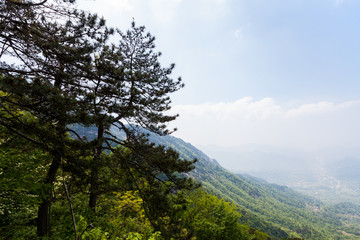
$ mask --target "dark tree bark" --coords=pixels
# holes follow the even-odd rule
[[[99,193],[99,172],[102,149],[103,138],[104,132],[104,128],[103,123],[100,122],[98,125],[97,144],[97,145],[94,150],[93,160],[91,164],[91,168],[90,187],[89,206],[93,211],[95,214],[96,210],[96,206],[97,200]]]
[[[53,185],[56,175],[61,163],[61,156],[59,155],[55,155],[49,168],[47,174],[45,181],[45,183],[47,187],[45,190],[44,195],[45,196],[39,206],[38,210],[37,231],[38,236],[42,237],[43,236],[48,236],[50,232],[50,214],[51,200],[52,190],[51,186]]]

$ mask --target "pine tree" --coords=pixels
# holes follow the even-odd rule
[[[174,80],[169,77],[175,65],[165,68],[161,67],[158,59],[161,54],[154,51],[154,38],[141,27],[137,27],[133,22],[130,30],[124,33],[118,30],[120,41],[117,45],[109,43],[109,38],[115,31],[106,27],[105,21],[92,14],[74,9],[68,1],[51,3],[44,1],[37,2],[2,0],[0,7],[0,97],[0,125],[39,148],[51,157],[44,181],[43,197],[38,209],[37,230],[38,236],[45,236],[50,234],[49,215],[51,200],[51,189],[60,168],[72,175],[82,176],[82,180],[85,185],[89,182],[89,206],[95,211],[97,197],[108,188],[98,177],[106,175],[102,167],[106,163],[117,165],[117,171],[130,171],[134,182],[144,177],[152,186],[151,191],[163,197],[182,188],[190,188],[193,184],[177,174],[193,170],[193,161],[182,160],[169,149],[160,148],[148,143],[137,126],[142,127],[158,134],[169,134],[166,124],[175,119],[177,115],[166,115],[165,112],[170,109],[170,99],[169,94],[183,87],[181,79]],[[86,140],[75,130],[77,125],[86,126],[96,126],[98,135],[92,140]],[[116,145],[131,149],[132,153],[126,161],[121,162]],[[127,137],[123,139],[113,134],[114,129],[125,132]],[[109,150],[113,152],[110,162],[105,162]],[[149,211],[156,203],[148,197]],[[24,115],[31,115],[31,121],[25,121]],[[173,184],[171,188],[165,187],[169,180]],[[84,178],[84,173],[88,173],[88,178]]]
[[[108,146],[111,151],[114,143],[134,148],[134,142],[139,142],[137,138],[142,134],[137,134],[140,128],[134,126],[140,126],[151,131],[162,135],[170,133],[166,128],[166,123],[175,119],[177,115],[165,115],[164,112],[170,109],[170,102],[169,94],[178,90],[183,87],[183,85],[180,78],[175,81],[169,77],[174,67],[174,64],[167,68],[160,67],[159,58],[161,53],[154,52],[155,45],[154,42],[155,38],[149,33],[145,33],[145,26],[137,27],[133,21],[131,27],[125,34],[118,29],[120,40],[118,45],[104,46],[101,52],[99,52],[95,60],[94,74],[96,79],[93,83],[95,87],[88,94],[89,106],[93,107],[90,111],[95,120],[95,124],[98,130],[97,139],[93,160],[91,174],[90,200],[89,205],[94,210],[99,187],[97,183],[98,168],[101,154],[105,148],[102,146]],[[126,132],[127,136],[127,142],[110,133],[115,129]]]
[[[68,5],[44,3],[35,4],[16,1],[2,1],[0,7],[0,60],[0,73],[3,77],[0,88],[4,93],[0,99],[2,113],[8,113],[7,117],[3,114],[0,119],[0,124],[37,145],[44,150],[51,154],[52,158],[44,183],[52,186],[61,163],[72,158],[68,147],[72,144],[67,137],[68,125],[81,122],[84,117],[84,107],[83,95],[88,87],[88,78],[87,73],[92,61],[92,55],[101,41],[105,41],[112,30],[106,28],[104,20],[98,19],[96,15],[89,14],[73,9]],[[48,191],[39,207],[38,216],[38,235],[43,236],[49,234],[49,214],[51,195],[51,187]],[[12,113],[12,109],[32,115],[36,121],[25,122]]]

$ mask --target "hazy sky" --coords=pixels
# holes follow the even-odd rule
[[[175,135],[195,145],[239,145],[249,143],[264,144],[280,146],[296,146],[300,148],[314,148],[326,146],[359,146],[360,122],[360,1],[352,0],[148,0],[98,0],[94,1],[78,0],[79,6],[96,11],[107,19],[109,25],[125,30],[129,27],[133,17],[138,25],[144,25],[156,38],[157,49],[163,53],[162,62],[166,65],[173,62],[177,64],[174,77],[181,76],[187,87],[173,95],[173,110],[181,115],[174,124],[179,128]]]

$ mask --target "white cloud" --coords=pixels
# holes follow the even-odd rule
[[[298,116],[310,114],[315,114],[322,113],[334,110],[335,106],[332,102],[323,102],[308,104],[304,104],[300,106],[297,108],[289,110],[287,113],[288,116]]]
[[[287,115],[292,117],[295,116],[299,116],[313,114],[320,114],[333,112],[337,111],[357,105],[360,105],[360,101],[351,101],[338,104],[335,104],[331,102],[322,101],[322,102],[315,103],[309,104],[304,104],[296,108],[287,111]]]
[[[244,97],[234,102],[230,102],[208,103],[196,105],[179,105],[174,107],[173,111],[182,113],[188,115],[193,115],[198,117],[213,118],[221,120],[225,120],[237,118],[250,119],[263,119],[275,115],[279,114],[280,109],[271,98],[265,98],[261,100],[257,101],[253,101],[252,97]]]
[[[301,104],[296,107],[288,108],[276,103],[273,98],[267,98],[256,100],[250,97],[245,97],[232,102],[207,103],[195,105],[178,105],[173,107],[172,111],[180,114],[180,117],[172,124],[177,126],[179,131],[174,134],[194,144],[207,145],[231,146],[250,143],[263,144],[282,146],[294,146],[308,148],[313,148],[331,145],[352,145],[357,144],[360,131],[360,101],[351,101],[340,103],[336,103],[325,101],[314,103]]]
[[[173,111],[182,113],[188,115],[193,115],[199,117],[210,117],[218,119],[250,119],[248,120],[265,119],[275,117],[295,117],[313,114],[321,114],[329,112],[337,111],[337,110],[350,107],[354,105],[360,105],[360,101],[346,102],[338,104],[324,101],[316,103],[307,104],[303,104],[295,108],[286,110],[275,102],[272,98],[266,98],[256,101],[249,97],[245,97],[232,102],[207,103],[195,105],[182,105],[174,106]]]

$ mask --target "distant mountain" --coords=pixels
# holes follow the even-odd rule
[[[360,159],[358,158],[345,158],[338,161],[330,163],[325,166],[332,175],[341,180],[351,182],[351,181],[358,182],[360,183],[360,173],[359,175],[360,167]]]
[[[329,147],[313,150],[306,151],[288,147],[277,147],[266,145],[248,144],[234,147],[201,146],[202,150],[218,159],[220,164],[233,172],[238,173],[248,174],[259,177],[276,184],[285,185],[295,190],[329,203],[340,203],[345,201],[360,204],[360,174],[358,174],[360,167],[360,149],[347,147]]]
[[[268,183],[264,180],[247,175],[235,174],[228,171],[219,165],[217,161],[212,159],[189,143],[187,143],[178,138],[170,136],[165,136],[161,137],[157,135],[149,133],[149,141],[170,147],[178,151],[183,158],[190,159],[198,158],[195,170],[189,175],[201,183],[203,187],[213,194],[233,202],[240,207],[242,215],[242,221],[269,234],[274,238],[279,239],[283,238],[296,237],[307,239],[360,239],[360,207],[356,205],[351,205],[351,209],[357,209],[357,211],[352,211],[353,214],[345,214],[334,211],[336,207],[327,206],[320,201],[294,191],[287,187]],[[347,205],[343,205],[344,211],[347,209]]]
[[[360,239],[360,206],[352,204],[345,204],[333,206],[326,205],[320,201],[294,191],[287,187],[274,184],[270,184],[260,178],[256,178],[248,175],[234,174],[221,167],[217,161],[209,157],[200,150],[178,138],[170,136],[159,136],[145,130],[143,132],[149,134],[148,138],[153,143],[170,147],[179,152],[180,157],[191,160],[197,158],[196,168],[187,176],[192,177],[197,181],[200,182],[207,191],[234,203],[238,205],[242,216],[240,220],[245,223],[268,234],[274,239],[298,238],[319,240],[324,239]],[[90,139],[95,131],[91,127],[88,131],[84,130],[84,136]],[[122,134],[115,131],[114,134]]]

